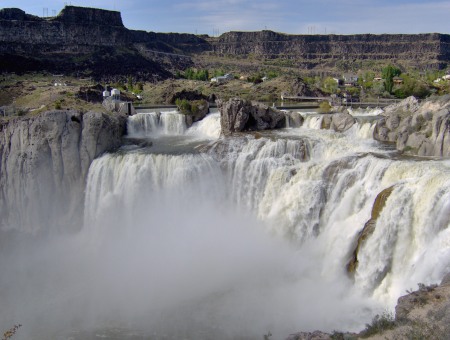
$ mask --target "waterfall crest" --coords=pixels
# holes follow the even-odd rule
[[[128,135],[131,137],[143,137],[163,135],[182,135],[186,129],[186,123],[185,116],[175,111],[168,111],[164,112],[140,112],[128,118]]]

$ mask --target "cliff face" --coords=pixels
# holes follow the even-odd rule
[[[158,33],[128,30],[124,26],[119,12],[71,6],[66,6],[57,17],[44,19],[27,14],[19,9],[0,9],[0,71],[13,71],[17,72],[37,70],[69,73],[90,70],[92,76],[102,76],[139,74],[141,78],[163,79],[171,76],[171,71],[194,65],[189,56],[206,53],[222,56],[256,57],[261,60],[289,60],[293,66],[309,68],[333,67],[338,63],[345,63],[364,60],[399,63],[420,69],[445,67],[450,59],[450,36],[441,34],[395,35],[375,35],[371,34],[353,35],[289,35],[270,31],[250,32],[230,32],[215,38],[190,34],[168,33]]]
[[[260,32],[232,32],[226,33],[211,42],[215,54],[247,55],[251,54],[269,59],[278,58],[317,63],[334,62],[342,60],[377,60],[408,61],[417,66],[428,67],[442,67],[449,59],[450,53],[449,36],[440,34],[420,34],[414,35],[400,34],[390,35],[386,34],[378,35],[369,34],[351,35],[288,35],[268,31]]]
[[[157,61],[140,52],[137,44],[153,41],[151,36],[144,32],[139,34],[124,27],[119,12],[69,6],[66,6],[57,17],[46,19],[31,16],[18,9],[4,9],[0,11],[0,71],[12,71],[17,72],[46,70],[53,73],[60,72],[66,73],[83,72],[89,69],[90,75],[98,77],[116,75],[138,75],[142,78],[149,79],[164,79],[170,76],[170,72]]]
[[[121,145],[121,138],[125,130],[126,120],[125,116],[114,116],[100,113],[90,112],[84,114],[74,111],[51,111],[32,117],[14,119],[0,126],[0,227],[7,229],[15,229],[28,232],[46,231],[68,226],[74,229],[80,226],[82,221],[82,206],[86,175],[92,160],[107,151],[115,149]]]

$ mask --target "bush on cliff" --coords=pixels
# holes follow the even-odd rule
[[[204,110],[204,108],[208,107],[208,103],[204,100],[199,100],[189,101],[185,99],[176,99],[175,103],[180,113],[187,115],[192,115],[196,116]]]

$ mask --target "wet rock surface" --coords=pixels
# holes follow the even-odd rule
[[[229,135],[236,132],[266,130],[268,129],[281,128],[286,126],[286,118],[285,113],[281,111],[263,104],[237,98],[233,98],[227,101],[218,100],[217,104],[221,117],[221,124],[222,134]]]
[[[121,144],[126,125],[126,116],[93,112],[82,113],[75,111],[49,111],[36,116],[15,118],[2,125],[0,139],[0,165],[1,169],[0,186],[0,224],[6,226],[14,224],[22,231],[38,232],[42,228],[57,228],[65,223],[76,229],[83,214],[77,215],[82,207],[84,186],[88,170],[92,161],[103,153],[118,148]]]

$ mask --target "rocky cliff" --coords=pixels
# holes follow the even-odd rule
[[[450,157],[450,97],[447,96],[431,98],[419,104],[418,100],[412,96],[397,104],[385,108],[384,117],[377,122],[374,133],[374,138],[379,141],[386,142],[395,143],[397,150],[405,153],[422,156],[446,157]]]
[[[52,72],[81,72],[89,70],[89,74],[100,77],[106,75],[133,75],[148,79],[163,79],[171,76],[171,71],[194,65],[190,57],[197,54],[211,54],[221,56],[234,56],[269,61],[274,60],[274,66],[277,60],[287,61],[297,67],[309,68],[333,67],[338,64],[365,60],[396,63],[420,69],[445,67],[450,59],[450,35],[439,34],[397,35],[375,35],[371,34],[351,35],[289,35],[270,31],[250,32],[230,32],[217,37],[200,36],[191,34],[161,33],[128,30],[124,26],[119,12],[71,6],[66,6],[57,17],[49,18],[41,18],[27,14],[19,9],[0,9],[0,71],[11,71],[20,72],[38,70],[46,70]]]
[[[371,34],[349,35],[291,35],[267,31],[259,32],[232,32],[226,33],[211,42],[215,54],[223,55],[252,55],[260,58],[273,59],[277,58],[289,60],[312,67],[329,63],[335,63],[340,61],[371,60],[377,60],[393,62],[405,61],[411,66],[423,68],[428,67],[444,67],[450,58],[450,36],[442,34],[385,34],[377,35]]]
[[[0,71],[10,71],[21,72],[46,70],[53,73],[61,72],[66,73],[87,73],[96,77],[116,75],[132,75],[147,79],[164,79],[172,74],[157,60],[141,52],[147,48],[145,44],[151,42],[156,44],[152,36],[144,32],[131,31],[124,27],[119,12],[70,6],[66,6],[57,17],[45,19],[29,15],[18,9],[0,9]]]
[[[44,230],[64,228],[78,229],[82,220],[82,206],[86,175],[92,160],[107,151],[115,149],[121,145],[121,138],[125,131],[126,120],[124,116],[92,112],[84,113],[73,111],[51,111],[33,117],[17,118],[0,124],[0,225],[4,229],[13,229],[34,233]]]

